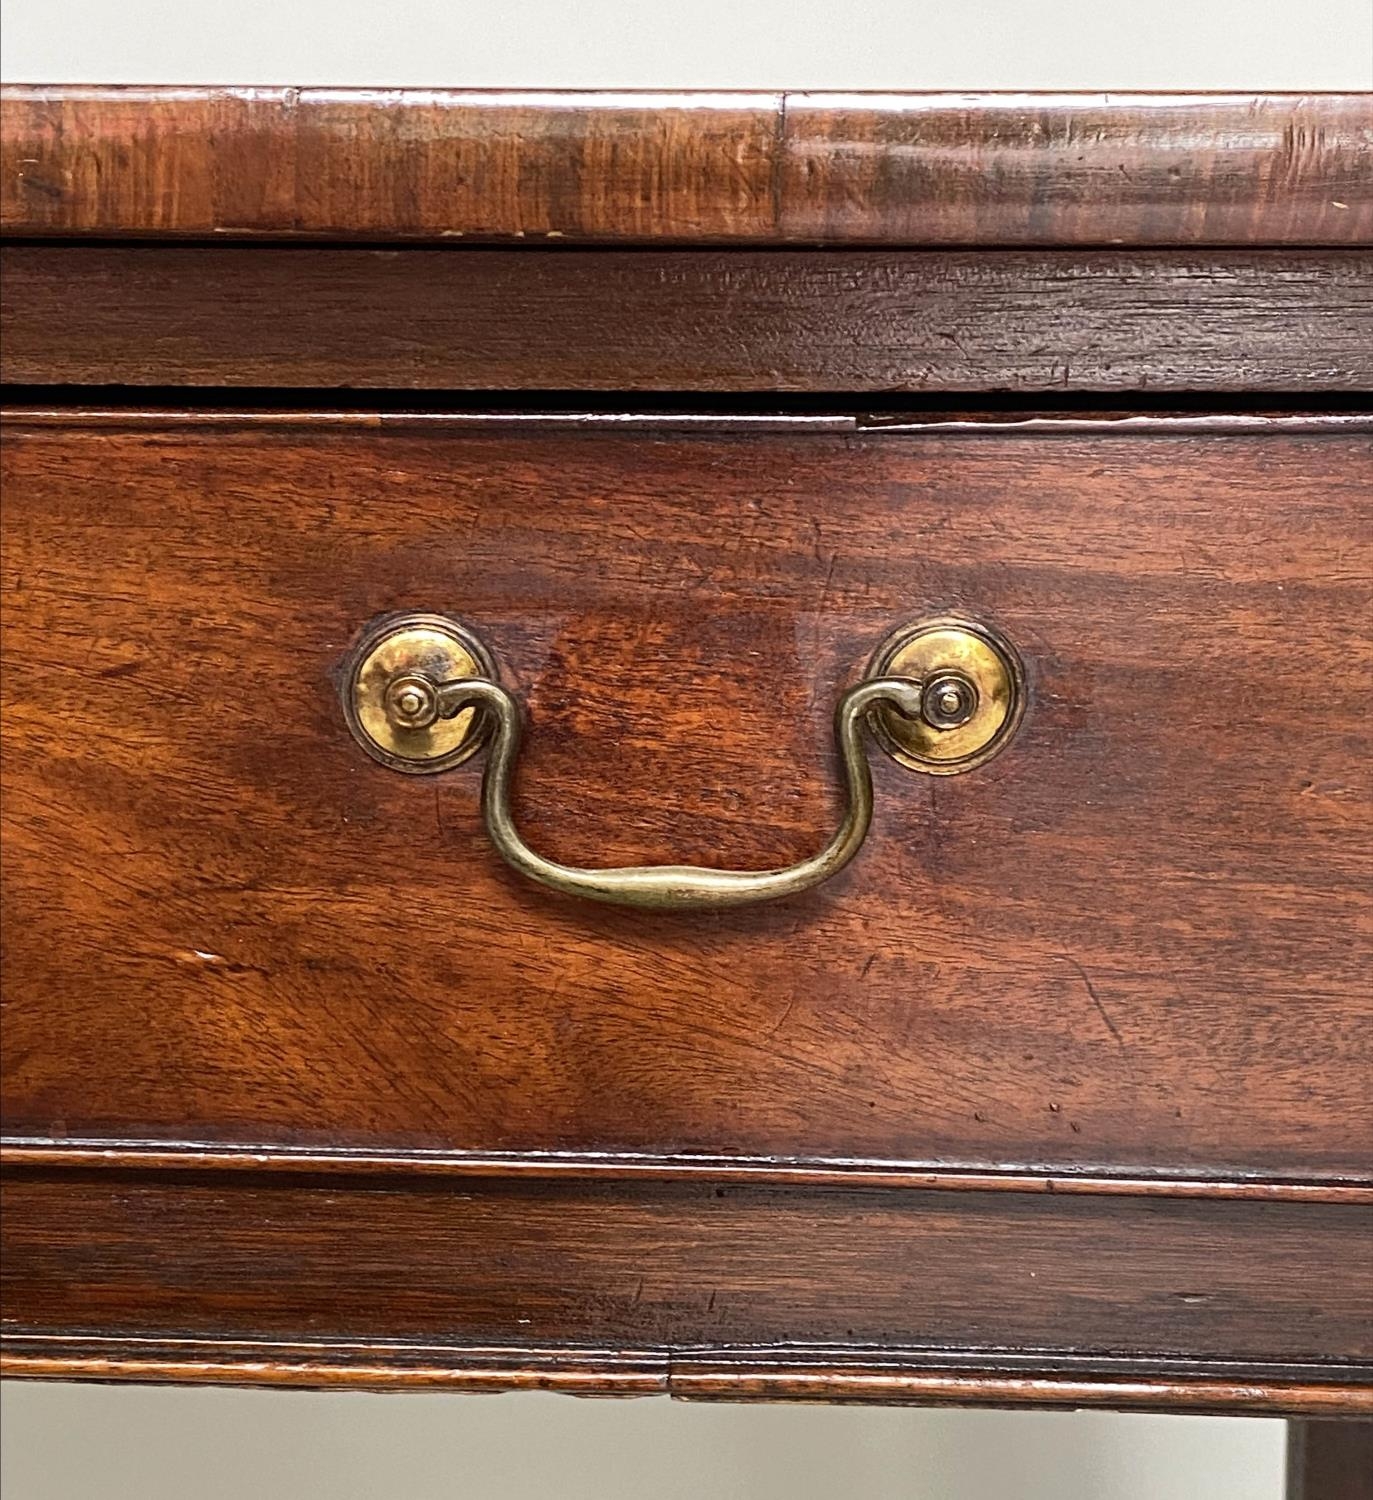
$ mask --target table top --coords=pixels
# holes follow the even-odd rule
[[[300,88],[11,85],[3,90],[0,226],[10,235],[45,236],[381,239],[478,242],[1002,246],[1351,245],[1373,241],[1373,94],[1098,94],[543,92]]]

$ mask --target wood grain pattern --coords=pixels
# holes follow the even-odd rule
[[[1352,1416],[1373,1413],[1373,781],[1373,417],[1346,394],[1373,389],[1373,97],[542,94],[17,86],[2,93],[0,372],[51,404],[3,416],[2,656],[3,1371],[40,1377],[901,1402],[1000,1402]],[[831,707],[890,628],[958,610],[1003,628],[1026,657],[1031,705],[1015,744],[973,776],[923,780],[872,751],[879,809],[869,846],[835,883],[775,907],[689,917],[588,907],[528,887],[498,862],[479,825],[476,765],[421,782],[370,763],[346,736],[337,695],[341,662],[366,624],[397,608],[449,612],[482,634],[532,718],[515,807],[535,847],[566,861],[785,865],[809,851],[833,821]],[[1364,1448],[1321,1421],[1293,1433],[1293,1494],[1353,1497]],[[1108,412],[1139,393],[1181,393],[1185,417]],[[515,393],[517,411],[449,411],[452,392]],[[136,387],[193,388],[184,410],[132,408]],[[122,387],[105,408],[75,406],[89,386]]]
[[[9,1334],[18,1354],[107,1376],[186,1375],[201,1360],[210,1379],[504,1387],[562,1382],[593,1390],[641,1389],[655,1379],[680,1395],[900,1400],[1074,1400],[1265,1409],[1373,1409],[1373,1292],[1362,1261],[1373,1224],[1368,1208],[805,1190],[663,1184],[622,1189],[584,1184],[386,1182],[218,1181],[211,1175],[11,1172],[3,1180],[4,1289]]]
[[[106,87],[10,87],[0,90],[0,224],[7,233],[423,238],[722,241],[771,237],[779,94],[595,94],[493,91]]]
[[[1373,94],[1284,96],[996,95],[936,96],[817,93],[789,96],[781,198],[787,236],[823,242],[992,245],[1366,244],[1373,239]]]
[[[1369,435],[1345,430],[1246,435],[627,433],[565,429],[203,427],[132,416],[126,428],[8,425],[4,572],[6,1128],[17,1135],[368,1151],[645,1151],[973,1169],[1366,1182],[1373,1132],[1369,1070]],[[451,611],[486,637],[533,716],[516,807],[535,845],[558,858],[772,865],[796,860],[831,822],[830,710],[884,633],[911,617],[958,608],[1006,629],[1030,664],[1031,711],[1014,747],[982,772],[935,784],[874,755],[879,817],[867,850],[836,884],[794,902],[713,919],[595,910],[524,887],[492,855],[477,818],[474,768],[418,783],[374,767],[346,738],[331,677],[360,626],[398,607]]]
[[[846,244],[1354,244],[1373,240],[1373,95],[1131,95],[514,93],[410,90],[6,86],[0,145],[0,222],[8,232],[34,235],[439,238]]]
[[[1292,1413],[1342,1417],[1373,1409],[1373,1390],[1360,1367],[1266,1367],[1226,1361],[1211,1376],[1180,1372],[1178,1361],[1135,1362],[1133,1376],[1122,1372],[1131,1362],[1106,1358],[1051,1359],[1041,1355],[1016,1360],[1003,1351],[957,1360],[937,1350],[898,1350],[864,1355],[832,1349],[810,1351],[792,1346],[771,1350],[612,1351],[564,1346],[549,1350],[514,1345],[501,1349],[354,1343],[121,1338],[77,1334],[0,1334],[0,1372],[8,1378],[274,1386],[283,1388],[497,1392],[538,1389],[577,1395],[614,1396],[663,1395],[694,1401],[872,1402],[887,1405],[1000,1405],[1282,1415]]]
[[[1293,394],[1373,388],[1373,252],[1278,253],[970,252],[556,252],[122,246],[8,245],[0,252],[0,371],[6,381],[35,384],[269,387],[375,387],[407,390],[740,392],[1082,392],[1275,391]]]

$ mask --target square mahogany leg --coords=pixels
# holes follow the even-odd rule
[[[1373,1500],[1373,1421],[1321,1420],[1305,1419],[1288,1422],[1287,1500]]]

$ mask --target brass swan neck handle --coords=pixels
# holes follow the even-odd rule
[[[929,621],[898,632],[879,648],[866,678],[842,694],[835,712],[834,725],[846,802],[838,828],[821,850],[793,865],[765,870],[738,870],[691,866],[580,867],[552,861],[528,846],[511,811],[511,785],[522,739],[522,711],[516,698],[497,682],[493,659],[475,635],[442,616],[409,615],[385,621],[366,636],[354,653],[343,683],[343,707],[350,729],[369,754],[391,768],[413,774],[445,770],[486,746],[481,806],[488,835],[500,856],[523,877],[564,894],[621,906],[676,910],[719,909],[786,897],[820,884],[842,870],[861,849],[872,822],[874,792],[863,739],[865,727],[901,765],[938,774],[951,774],[984,762],[1006,742],[1018,721],[1023,677],[1010,645],[985,627],[954,620]]]
[[[550,860],[530,848],[516,826],[510,806],[510,785],[522,737],[522,715],[515,697],[493,681],[473,677],[438,686],[441,716],[479,705],[494,724],[482,784],[483,817],[488,834],[499,855],[521,875],[564,894],[615,905],[675,910],[724,908],[787,897],[824,882],[848,864],[864,844],[873,816],[872,780],[862,741],[861,727],[868,712],[879,703],[890,704],[906,716],[919,715],[923,685],[907,678],[873,678],[850,689],[842,696],[835,714],[835,730],[841,761],[847,803],[839,827],[821,851],[788,867],[747,871],[691,866],[574,867]]]

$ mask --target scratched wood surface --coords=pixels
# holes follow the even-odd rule
[[[354,387],[408,390],[766,393],[791,392],[1116,392],[1346,392],[1373,389],[1373,251],[863,251],[467,250],[11,243],[0,249],[0,371],[6,381],[34,384],[236,387]]]
[[[49,1373],[318,1384],[428,1385],[483,1389],[525,1386],[708,1395],[1113,1403],[1270,1411],[1373,1410],[1373,1285],[1364,1273],[1373,1209],[1361,1207],[815,1190],[666,1184],[621,1188],[581,1184],[313,1181],[306,1176],[260,1181],[103,1171],[9,1174],[3,1182],[4,1296],[15,1368]]]
[[[522,430],[511,427],[197,425],[168,416],[88,428],[8,423],[5,447],[5,1128],[15,1135],[391,1149],[681,1152],[1336,1179],[1366,1174],[1371,1157],[1368,713],[1372,437],[1364,433],[1070,435]],[[525,886],[496,859],[479,825],[477,766],[418,781],[375,766],[346,735],[333,681],[352,640],[376,616],[411,607],[450,613],[481,633],[531,715],[516,808],[535,847],[569,862],[782,865],[818,846],[835,818],[829,719],[838,693],[893,626],[955,608],[1003,628],[1027,658],[1031,704],[1016,744],[984,770],[946,781],[915,776],[873,751],[878,818],[868,847],[838,880],[787,904],[706,917],[601,910]]]
[[[1373,238],[1373,95],[1135,94],[552,93],[300,88],[176,88],[13,85],[5,89],[0,145],[0,225],[30,235],[285,236],[852,244],[1351,244]]]

